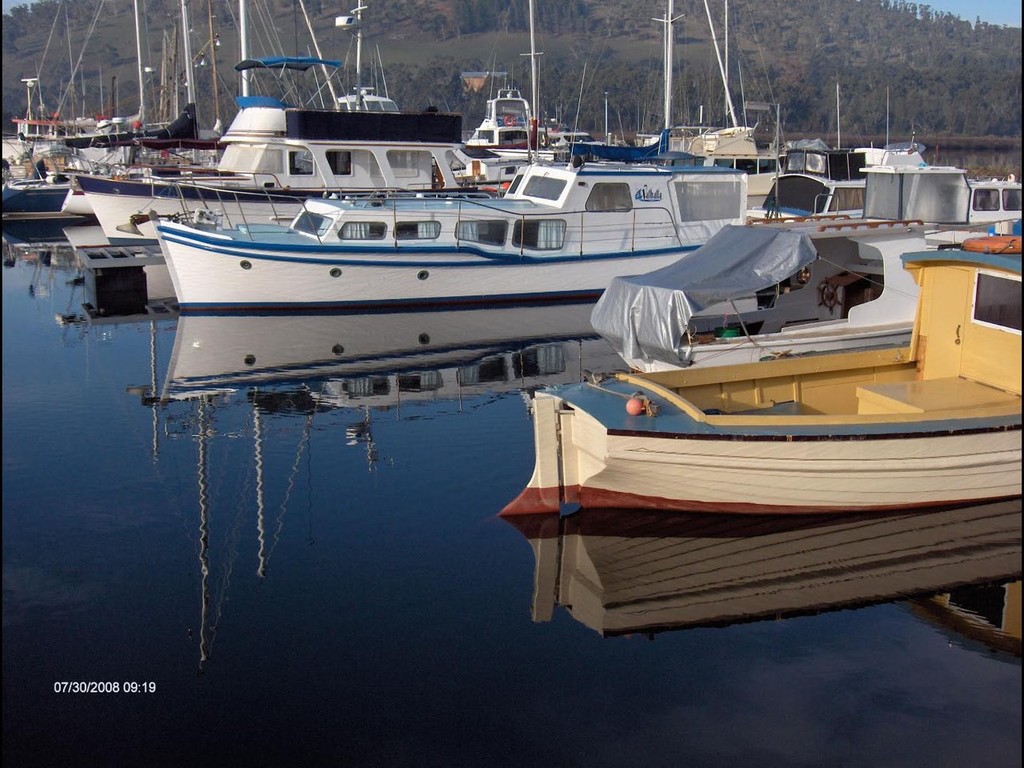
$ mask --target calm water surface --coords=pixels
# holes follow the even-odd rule
[[[79,271],[55,252],[47,265],[36,250],[5,261],[3,281],[3,763],[16,766],[1015,766],[1021,755],[1020,590],[1020,528],[1020,508],[887,521],[780,523],[580,511],[559,519],[510,524],[497,513],[524,488],[534,467],[527,390],[617,365],[607,346],[587,336],[589,308],[328,318],[170,318],[153,321],[78,323],[87,286],[74,283]],[[898,599],[917,592],[944,592],[971,583],[938,600]],[[120,692],[73,693],[88,683]]]

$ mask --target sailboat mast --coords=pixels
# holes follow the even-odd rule
[[[529,7],[530,50],[531,68],[531,97],[529,125],[528,150],[532,161],[532,152],[538,148],[538,120],[539,84],[538,80],[537,57],[535,42],[534,9],[534,1],[530,0]]]
[[[362,90],[361,75],[361,54],[363,37],[362,28],[362,12],[365,7],[361,4],[354,10],[356,21],[356,56],[355,79],[355,89],[357,108],[362,110],[365,106]]]
[[[216,50],[219,45],[219,36],[215,33],[214,28],[212,9],[212,0],[207,1],[209,35],[210,37],[209,42],[212,71],[211,69],[214,100],[215,116],[214,130],[219,134],[222,128],[220,111],[219,96],[219,84],[217,68],[217,61]]]
[[[249,58],[248,43],[248,27],[247,0],[239,0],[240,51],[240,61],[244,61]],[[242,70],[241,91],[242,96],[248,96],[250,92],[250,81],[251,69]]]
[[[190,36],[190,26],[187,7],[187,0],[181,0],[182,28],[182,40],[185,71],[185,79],[187,103],[195,103],[194,81],[192,55]]]
[[[842,149],[840,119],[840,88],[838,80],[836,86],[836,106],[837,138],[837,149]]]
[[[674,37],[673,32],[673,20],[674,4],[673,0],[668,0],[666,19],[664,65],[665,69],[664,78],[664,123],[663,128],[667,129],[671,128],[672,102]]]
[[[141,127],[145,127],[147,120],[145,101],[145,88],[144,67],[142,51],[142,42],[140,28],[140,23],[139,0],[134,0],[135,31],[137,52],[137,69],[139,88],[139,106],[138,121]]]
[[[707,0],[704,0],[704,5],[709,24],[711,35],[725,90],[726,108],[733,127],[738,127],[738,120],[736,116],[728,86],[728,79],[725,66],[722,57],[709,6]]]
[[[664,67],[664,99],[663,103],[664,115],[664,130],[672,127],[672,109],[674,37],[673,25],[675,21],[684,16],[674,17],[674,0],[668,0],[666,16],[662,18],[654,18],[653,21],[665,24],[665,31],[663,51]]]

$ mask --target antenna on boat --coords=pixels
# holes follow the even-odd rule
[[[26,85],[27,102],[26,113],[26,120],[32,120],[32,88],[38,83],[39,77],[30,77],[28,78],[22,78],[22,82]]]
[[[355,92],[356,100],[356,109],[361,110],[365,107],[364,96],[361,81],[361,53],[363,36],[362,31],[362,11],[368,7],[361,4],[349,12],[355,15],[335,17],[335,27],[346,27],[354,30],[356,38]]]

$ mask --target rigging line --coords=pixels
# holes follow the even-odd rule
[[[43,53],[38,66],[36,75],[38,81],[41,77],[44,64],[52,41],[59,15],[60,3],[56,14],[55,14],[53,23],[46,42]],[[40,105],[42,108],[42,94],[40,87],[39,96]],[[102,5],[103,0],[100,0],[100,5]],[[32,104],[29,104],[29,110]]]
[[[98,22],[104,1],[105,0],[101,0],[97,6],[96,13],[90,26],[82,45],[78,59],[71,72],[69,88],[65,90],[58,104],[57,110],[58,114],[62,112],[64,104],[67,99],[71,87],[72,87],[86,49],[93,33]]]
[[[578,131],[579,125],[580,113],[586,77],[588,62],[585,60],[583,71],[581,76],[580,93],[578,99],[573,129],[575,133]]]

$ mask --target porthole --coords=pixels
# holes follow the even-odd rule
[[[252,264],[250,261],[246,260],[242,260],[240,263],[240,267],[244,270],[248,270],[252,268]]]
[[[343,271],[339,268],[335,268],[337,267],[331,269],[329,273],[331,277],[336,278],[341,276],[342,272]]]
[[[255,365],[256,360],[255,356],[251,354],[247,354],[244,358],[244,363],[249,366]]]
[[[418,340],[421,345],[428,345],[430,342],[430,337],[427,333],[423,333],[419,335]]]
[[[343,354],[345,350],[344,346],[340,344],[337,344],[332,347],[332,353],[339,356]]]
[[[428,279],[430,273],[426,270],[422,270],[417,274],[417,278],[422,281]]]

